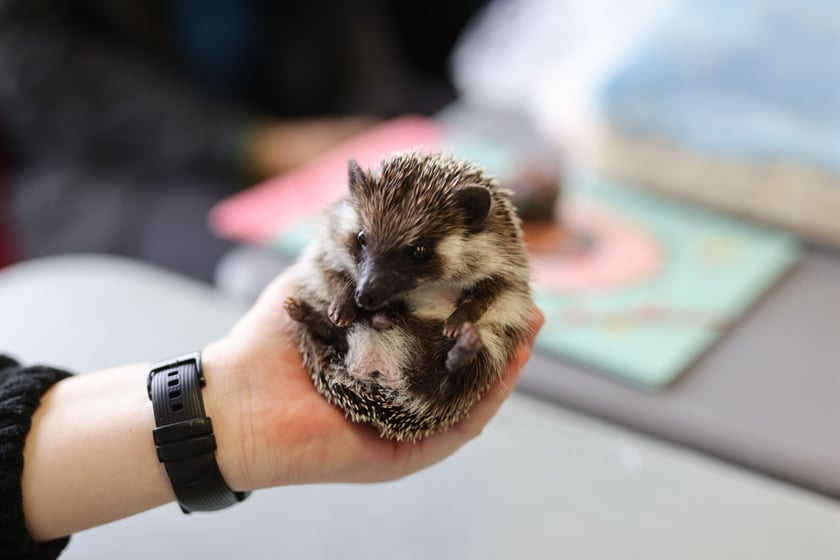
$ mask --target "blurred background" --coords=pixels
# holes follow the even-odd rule
[[[434,113],[455,97],[446,61],[454,43],[480,2],[427,2],[420,11],[399,2],[366,1],[350,5],[344,2],[193,1],[113,3],[93,0],[3,2],[0,28],[0,99],[5,161],[4,200],[6,260],[70,252],[99,252],[129,255],[211,282],[215,263],[231,245],[209,234],[205,218],[213,203],[266,177],[294,168],[379,120],[406,112]]]
[[[206,215],[216,202],[258,181],[298,167],[380,121],[406,113],[433,116],[455,103],[490,121],[513,117],[530,131],[566,176],[582,167],[789,228],[823,242],[838,243],[838,81],[828,53],[837,52],[838,13],[831,0],[817,0],[801,5],[785,0],[742,0],[735,2],[521,0],[424,2],[421,9],[383,0],[356,3],[324,2],[302,5],[251,0],[107,3],[95,0],[3,2],[0,35],[0,94],[4,171],[3,192],[3,262],[68,252],[101,252],[131,255],[212,283],[217,262],[233,245],[208,231]]]

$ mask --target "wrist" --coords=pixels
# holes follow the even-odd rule
[[[332,407],[315,392],[308,377],[301,371],[300,358],[295,346],[293,355],[286,357],[282,336],[278,333],[271,346],[253,342],[251,335],[239,336],[235,333],[203,349],[203,357],[206,385],[205,406],[216,427],[218,450],[217,460],[221,471],[231,488],[248,491],[297,483],[322,481],[307,478],[311,473],[306,464],[319,423],[310,416],[310,406],[303,400],[289,397],[304,388],[306,394],[331,411]]]
[[[206,383],[203,392],[205,414],[212,419],[217,445],[216,460],[222,476],[230,488],[236,491],[249,491],[255,489],[252,480],[248,457],[253,458],[252,431],[244,419],[239,406],[242,395],[241,383],[244,378],[242,368],[239,361],[233,353],[229,352],[224,343],[220,341],[207,346],[202,352],[202,366]]]
[[[247,497],[248,493],[233,490],[223,476],[218,466],[217,445],[213,419],[207,414],[203,392],[206,382],[202,366],[201,354],[197,352],[174,357],[155,363],[150,367],[147,383],[148,396],[152,403],[156,425],[153,434],[158,459],[164,467],[180,506],[184,513],[219,510],[233,505]]]

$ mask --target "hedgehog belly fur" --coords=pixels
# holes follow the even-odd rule
[[[399,394],[406,394],[409,389],[407,379],[401,373],[407,366],[407,359],[415,349],[410,336],[397,327],[386,330],[378,330],[366,325],[351,325],[347,330],[347,342],[348,350],[344,358],[344,365],[348,376],[360,382],[375,381],[381,385],[383,389]]]

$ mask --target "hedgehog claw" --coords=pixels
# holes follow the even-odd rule
[[[461,328],[460,326],[455,326],[447,322],[448,323],[444,323],[443,335],[448,338],[456,338],[459,336]]]
[[[356,309],[352,301],[348,301],[342,302],[336,299],[330,306],[328,313],[329,318],[336,326],[345,327],[351,324],[356,318]]]

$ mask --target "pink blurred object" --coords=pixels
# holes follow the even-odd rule
[[[241,242],[264,243],[307,217],[313,217],[328,204],[342,197],[347,191],[348,158],[354,157],[365,168],[378,166],[380,159],[396,150],[418,148],[430,149],[435,147],[444,135],[444,127],[427,118],[418,116],[406,116],[387,121],[352,139],[300,168],[277,176],[226,199],[214,207],[209,218],[211,229],[219,236]]]

